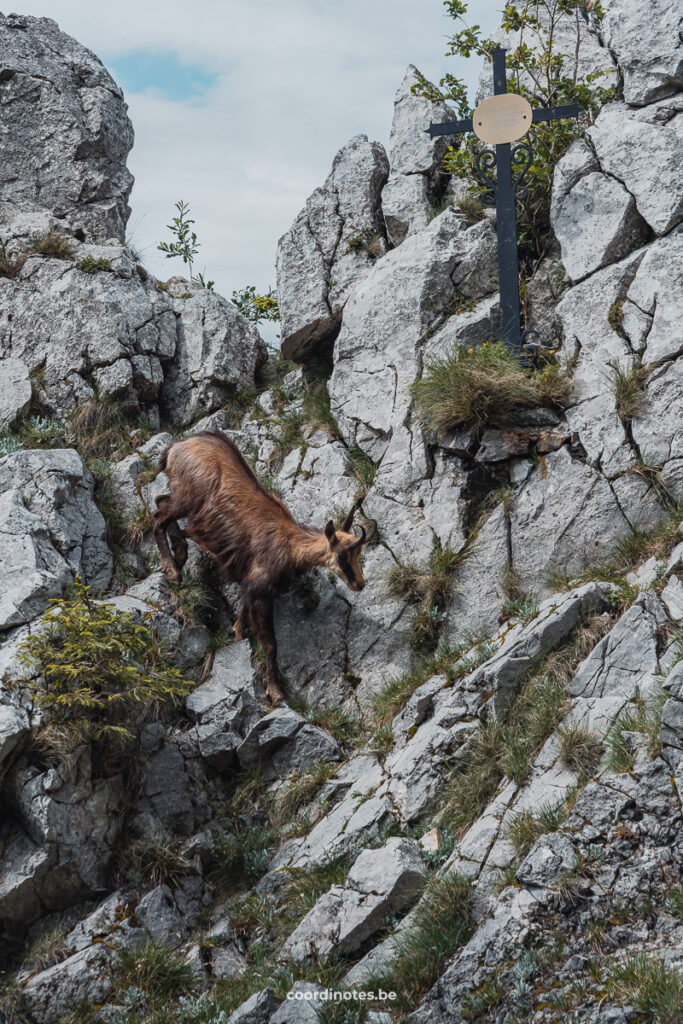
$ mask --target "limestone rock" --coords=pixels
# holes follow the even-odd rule
[[[375,259],[386,251],[385,233],[380,203],[380,195],[389,171],[386,154],[380,143],[370,143],[365,135],[354,136],[337,154],[325,184],[314,191],[291,228],[279,241],[277,260],[278,293],[282,327],[282,351],[286,358],[305,361],[319,343],[335,333],[351,286],[366,274]]]
[[[95,391],[133,406],[155,402],[163,377],[162,366],[176,351],[176,320],[168,297],[149,279],[142,280],[126,250],[114,242],[94,250],[111,264],[110,269],[90,273],[78,268],[77,262],[41,256],[30,257],[16,279],[0,279],[0,355],[22,359],[31,373],[40,371],[39,399],[46,410],[60,416],[78,403],[93,397]],[[93,247],[82,246],[82,251],[93,251]]]
[[[262,763],[265,778],[284,777],[295,769],[303,769],[309,764],[322,758],[329,760],[338,760],[340,756],[339,746],[331,736],[306,722],[302,716],[286,707],[276,707],[273,711],[261,718],[248,732],[237,750],[237,757],[242,768],[248,769]]]
[[[483,221],[464,231],[454,211],[446,211],[424,230],[408,237],[405,242],[378,262],[353,291],[345,308],[342,327],[335,344],[334,369],[329,385],[332,408],[347,444],[357,444],[376,461],[385,454],[394,433],[405,421],[410,399],[409,388],[420,370],[420,352],[425,334],[454,299],[457,288],[476,298],[495,290],[495,236],[489,221]],[[396,439],[394,443],[403,447],[422,442]]]
[[[7,574],[3,596],[0,600],[0,628],[23,623],[41,613],[47,605],[76,574],[96,588],[105,588],[110,581],[112,568],[111,557],[104,538],[105,523],[93,500],[93,478],[75,451],[67,450],[34,450],[17,452],[0,459],[0,492],[4,492],[0,504],[0,545]]]
[[[630,526],[604,477],[584,463],[572,458],[567,449],[563,448],[546,456],[542,466],[533,472],[518,492],[511,515],[512,549],[514,562],[519,571],[523,586],[533,592],[542,589],[545,575],[551,568],[572,575],[588,564],[597,564],[630,530]]]
[[[588,135],[603,172],[616,178],[634,199],[639,214],[657,235],[664,235],[683,218],[683,202],[677,170],[683,157],[683,117],[676,113],[676,105],[669,101],[637,110],[631,110],[623,104],[613,103],[603,108]],[[637,220],[630,211],[631,227],[635,229]]]
[[[234,1011],[227,1020],[227,1024],[259,1024],[272,1019],[272,1015],[279,1005],[268,989],[262,989],[251,996]]]
[[[389,148],[390,175],[382,193],[382,205],[388,236],[394,246],[399,245],[410,232],[424,228],[429,223],[429,202],[445,189],[446,179],[442,164],[449,141],[447,137],[441,136],[431,139],[426,131],[431,123],[457,119],[455,113],[447,104],[434,103],[421,96],[413,94],[412,87],[419,84],[421,76],[415,65],[410,65],[396,94]]]
[[[647,227],[638,213],[634,199],[619,181],[598,172],[593,172],[581,178],[554,213],[553,228],[562,248],[562,261],[570,278],[576,281],[582,279],[601,267],[616,262],[638,247],[647,238]]]
[[[381,849],[363,851],[356,860],[344,885],[334,885],[316,904],[286,941],[279,959],[300,961],[312,955],[324,958],[333,952],[352,953],[370,936],[386,923],[389,916],[402,910],[413,902],[424,882],[427,868],[420,856],[419,846],[415,840],[392,838]]]
[[[681,350],[681,340],[678,328],[683,311],[683,233],[674,233],[653,243],[648,247],[628,290],[623,308],[624,318],[623,328],[633,349],[641,353],[643,361],[646,365],[658,360],[676,357]]]
[[[90,1006],[103,1005],[112,992],[111,969],[116,957],[115,949],[106,943],[99,943],[76,953],[59,963],[30,977],[20,995],[20,1003],[31,1015],[32,1019],[44,1021],[55,1021],[73,1005],[85,1003]]]
[[[0,124],[3,139],[4,181],[0,220],[6,222],[18,213],[48,212],[59,218],[65,228],[92,236],[123,238],[129,213],[127,201],[134,180],[126,167],[126,157],[133,143],[133,132],[122,93],[96,56],[62,31],[53,20],[14,14],[0,17],[0,73],[3,115]]]
[[[683,49],[680,38],[680,12],[675,4],[671,4],[666,0],[634,0],[627,5],[615,0],[608,0],[604,5],[605,14],[604,33],[606,43],[614,53],[624,76],[624,95],[627,103],[639,106],[676,92],[683,84]]]
[[[649,379],[641,413],[633,422],[633,436],[647,465],[662,466],[660,472],[662,481],[671,494],[676,498],[683,496],[683,434],[680,429],[680,418],[678,414],[683,400],[683,359],[679,358],[675,362],[666,364]]]
[[[177,320],[177,345],[175,355],[166,372],[161,394],[161,401],[168,416],[175,422],[186,426],[198,417],[223,406],[232,391],[241,387],[253,387],[255,371],[266,359],[266,348],[255,326],[239,313],[233,304],[213,291],[200,288],[188,300],[178,299],[173,302]]]
[[[15,358],[0,359],[0,431],[6,429],[28,409],[31,398],[32,390],[27,366],[22,360]]]
[[[17,811],[27,832],[36,843],[54,852],[51,868],[41,885],[40,898],[45,905],[57,908],[67,906],[89,894],[99,891],[106,885],[107,869],[115,842],[120,830],[123,789],[120,777],[93,780],[90,751],[85,747],[66,757],[60,771],[56,769],[42,771],[32,766],[18,768],[11,781]]]

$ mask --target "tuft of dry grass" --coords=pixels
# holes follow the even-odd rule
[[[465,350],[456,345],[445,356],[429,361],[421,378],[413,384],[412,392],[424,425],[438,435],[465,424],[472,424],[479,428],[491,423],[502,424],[511,422],[519,410],[544,406],[565,407],[571,392],[571,380],[558,363],[550,361],[543,366],[532,370],[525,369],[500,340]]]
[[[9,254],[4,242],[0,239],[0,278],[6,278],[13,279],[18,276],[26,261],[26,256],[23,252],[16,255]]]
[[[559,756],[561,763],[580,777],[588,777],[596,771],[601,759],[603,751],[603,746],[599,736],[594,732],[579,724],[570,724],[558,730],[559,750]]]
[[[645,384],[648,374],[648,370],[637,362],[627,368],[623,367],[614,359],[608,363],[612,390],[615,397],[618,417],[624,422],[629,422],[640,414],[645,393]]]
[[[74,243],[72,238],[54,230],[50,230],[33,237],[30,248],[31,254],[47,256],[69,261],[73,259],[75,255]]]

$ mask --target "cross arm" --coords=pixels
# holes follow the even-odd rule
[[[473,127],[471,118],[464,120],[434,124],[433,122],[426,131],[433,139],[435,136],[456,134],[466,132],[471,132]]]
[[[557,119],[579,117],[580,109],[577,103],[561,106],[533,109],[533,123],[552,121]]]

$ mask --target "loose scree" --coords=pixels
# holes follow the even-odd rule
[[[276,642],[273,619],[274,599],[294,577],[319,566],[330,569],[353,591],[361,591],[366,583],[358,560],[363,546],[370,538],[361,525],[359,537],[350,532],[357,506],[353,507],[338,531],[330,519],[323,530],[297,524],[285,502],[264,488],[234,443],[221,432],[201,432],[187,439],[170,443],[158,464],[167,474],[171,493],[157,497],[153,531],[159,549],[162,568],[169,582],[179,583],[188,553],[186,536],[215,557],[224,581],[240,583],[245,605],[233,628],[237,640],[242,638],[244,625],[249,625],[266,653],[266,692],[274,704],[284,699],[278,682]],[[178,524],[179,518],[188,520],[184,531]]]

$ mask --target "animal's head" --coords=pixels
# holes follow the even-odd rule
[[[359,537],[350,532],[356,509],[355,505],[350,512],[339,530],[335,530],[334,524],[331,519],[324,528],[324,533],[330,549],[329,567],[352,591],[359,591],[364,588],[365,582],[359,560],[363,545],[367,543],[375,533],[368,537],[365,529],[361,525]]]

